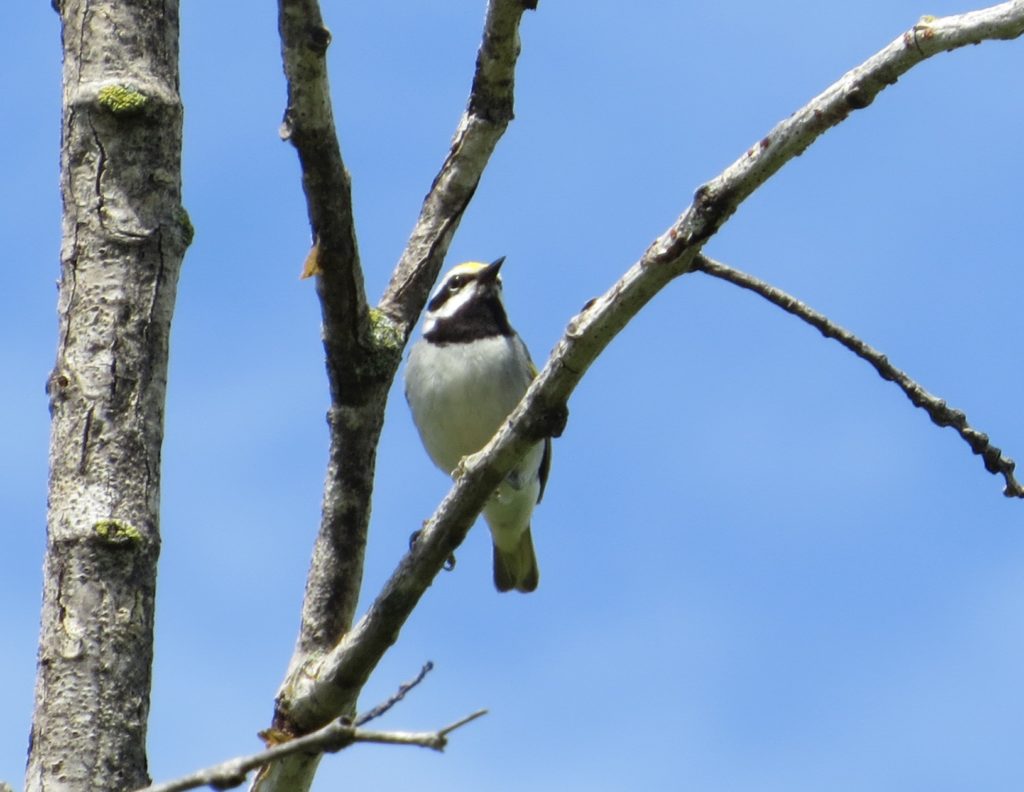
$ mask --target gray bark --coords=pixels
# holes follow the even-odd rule
[[[61,16],[64,59],[61,176],[64,211],[59,300],[59,338],[56,364],[48,383],[52,419],[47,543],[35,705],[26,782],[27,790],[108,790],[137,788],[148,783],[145,743],[150,691],[156,573],[159,550],[159,482],[169,332],[179,270],[192,231],[180,202],[181,103],[178,92],[178,0],[66,0],[54,4]]]
[[[289,92],[282,132],[299,153],[318,270],[317,288],[322,310],[324,342],[332,407],[328,416],[331,435],[331,450],[323,503],[323,519],[314,549],[293,665],[309,655],[326,652],[351,624],[360,591],[377,444],[383,422],[383,405],[390,380],[382,379],[372,354],[376,347],[372,340],[353,217],[350,179],[343,162],[331,105],[325,55],[332,36],[324,26],[318,3],[312,0],[281,0],[278,5],[282,52]]]

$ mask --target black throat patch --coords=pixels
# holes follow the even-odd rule
[[[510,336],[514,334],[503,306],[497,295],[488,295],[484,298],[468,302],[455,314],[449,317],[435,318],[433,327],[423,335],[429,341],[436,344],[466,343],[483,338],[498,336]]]

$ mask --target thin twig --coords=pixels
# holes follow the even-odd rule
[[[356,719],[354,726],[359,727],[363,726],[368,722],[381,716],[402,700],[410,691],[420,684],[433,669],[433,663],[428,661],[414,679],[401,685],[398,690],[386,701],[376,706]]]
[[[147,787],[139,792],[177,792],[207,786],[222,789],[232,788],[244,784],[248,772],[295,754],[314,754],[339,751],[356,742],[420,746],[441,752],[445,749],[450,733],[486,714],[488,710],[482,709],[433,732],[379,731],[362,729],[344,719],[336,719],[324,727],[307,735],[282,742],[258,753],[229,760],[172,781]],[[411,684],[416,685],[425,672]]]
[[[447,745],[447,735],[461,727],[487,714],[487,709],[481,709],[435,732],[377,732],[358,729],[354,732],[360,736],[360,741],[387,744],[415,745],[432,749],[440,752],[444,750]]]
[[[487,709],[481,709],[439,730],[439,734],[446,736],[450,733],[489,713]]]
[[[814,327],[826,337],[834,339],[874,367],[881,377],[898,385],[912,403],[926,412],[934,423],[941,427],[953,427],[976,455],[982,456],[986,470],[996,475],[1002,475],[1005,481],[1004,496],[1024,498],[1024,490],[1014,476],[1015,462],[1004,455],[999,448],[991,444],[987,435],[971,427],[964,412],[947,406],[945,401],[933,395],[903,371],[893,366],[885,355],[793,296],[753,276],[702,255],[697,257],[695,269],[753,292]]]

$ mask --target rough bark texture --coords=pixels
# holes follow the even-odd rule
[[[158,531],[160,464],[169,332],[180,265],[192,231],[180,202],[181,105],[178,90],[178,0],[66,0],[54,4],[61,16],[64,53],[61,184],[64,208],[59,301],[59,339],[56,365],[48,383],[52,418],[48,527],[35,706],[26,783],[27,790],[109,790],[137,788],[148,783],[145,743],[150,690]]]
[[[278,5],[283,64],[288,81],[288,100],[281,135],[292,143],[299,155],[318,269],[317,288],[323,319],[323,336],[331,401],[329,417],[331,448],[323,501],[323,517],[307,582],[300,632],[293,665],[306,657],[327,651],[351,624],[360,589],[376,451],[382,421],[379,406],[386,397],[387,381],[382,379],[371,331],[353,219],[350,179],[343,162],[331,106],[326,54],[331,38],[315,0],[280,0]]]

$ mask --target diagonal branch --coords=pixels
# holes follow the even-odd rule
[[[949,407],[945,401],[934,396],[904,372],[891,364],[885,355],[791,295],[746,273],[737,270],[700,254],[695,269],[753,292],[819,330],[824,336],[835,340],[873,366],[883,379],[894,382],[914,405],[926,411],[933,422],[940,427],[952,426],[976,454],[982,457],[986,470],[993,474],[1002,475],[1005,481],[1004,494],[1008,497],[1024,498],[1024,489],[1014,476],[1015,463],[997,447],[992,445],[987,435],[971,427],[962,411]]]
[[[490,493],[526,450],[539,439],[554,431],[567,399],[591,364],[629,320],[672,279],[693,269],[703,244],[719,229],[747,196],[824,132],[873,100],[875,95],[916,64],[937,53],[992,38],[1014,38],[1024,33],[1024,0],[1018,0],[985,10],[920,23],[860,66],[856,67],[769,133],[728,168],[698,190],[690,207],[603,296],[590,301],[572,321],[544,368],[502,429],[478,454],[464,460],[454,485],[366,614],[328,655],[308,666],[287,704],[288,716],[302,722],[319,719],[355,697],[381,656],[396,640],[402,626],[450,553],[462,541]]]
[[[279,29],[289,96],[280,135],[293,144],[299,156],[317,266],[317,291],[321,306],[326,363],[330,395],[330,456],[324,491],[322,518],[306,588],[297,654],[326,650],[349,625],[355,611],[362,574],[363,554],[380,417],[352,406],[374,404],[381,390],[370,332],[369,316],[355,233],[350,180],[343,162],[331,105],[326,56],[331,37],[324,24],[317,0],[278,0]]]
[[[452,238],[471,199],[492,153],[514,115],[513,98],[515,65],[520,51],[518,28],[524,10],[536,8],[536,0],[489,0],[482,43],[478,53],[475,74],[467,108],[460,121],[448,154],[426,197],[410,238],[379,305],[380,310],[393,324],[402,337],[407,339],[421,312],[431,288],[438,275]]]
[[[853,112],[868,107],[879,93],[916,65],[934,55],[993,39],[1014,39],[1024,34],[1024,0],[1013,0],[988,8],[943,18],[926,17],[862,64],[849,71],[824,91],[771,130],[717,177],[700,187],[690,208],[668,232],[656,241],[654,247],[676,258],[684,257],[714,234],[748,196],[789,161],[802,153],[826,131],[842,122]]]
[[[350,180],[343,162],[332,110],[326,55],[332,36],[324,25],[317,0],[279,0],[279,29],[282,46],[282,59],[288,87],[287,106],[281,128],[281,136],[292,143],[299,156],[311,229],[316,246],[319,271],[318,288],[324,319],[324,338],[332,374],[341,381],[331,386],[341,385],[345,377],[344,366],[331,367],[332,357],[356,355],[367,331],[367,307],[355,233]]]
[[[402,684],[396,692],[388,699],[357,718],[353,724],[357,727],[361,727],[370,721],[382,716],[398,703],[402,701],[408,693],[420,684],[433,669],[433,663],[428,661],[421,669],[417,676],[408,682]]]

